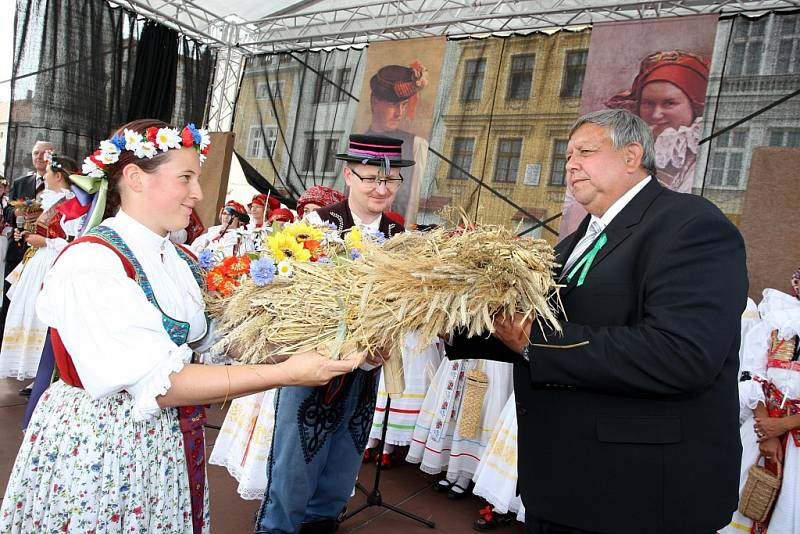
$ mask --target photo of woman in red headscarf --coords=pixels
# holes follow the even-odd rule
[[[709,59],[713,53],[718,20],[717,16],[701,15],[681,18],[598,24],[593,27],[582,88],[579,115],[608,108],[624,108],[638,115],[649,125],[655,144],[655,176],[663,186],[678,192],[692,193],[695,180],[695,168],[703,131],[703,118],[710,67]],[[576,201],[566,182],[566,189],[559,235],[561,239],[574,232],[587,212]]]
[[[656,51],[642,59],[639,71],[630,88],[615,94],[605,103],[608,108],[624,108],[637,114],[645,120],[650,127],[655,141],[657,177],[666,187],[679,192],[691,192],[693,183],[698,146],[702,131],[702,122],[709,71],[709,62],[707,58],[681,50]]]

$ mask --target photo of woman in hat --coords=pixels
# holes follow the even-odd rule
[[[408,66],[391,64],[382,66],[370,79],[370,124],[365,134],[389,136],[403,141],[403,159],[416,161],[415,165],[407,172],[408,176],[397,192],[391,210],[398,213],[410,224],[415,222],[419,202],[422,177],[427,161],[428,140],[403,129],[403,125],[413,121],[419,95],[427,84],[426,69],[418,60]]]

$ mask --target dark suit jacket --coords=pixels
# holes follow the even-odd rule
[[[36,197],[36,175],[33,170],[27,174],[20,176],[13,181],[8,196],[8,200],[17,200],[23,198],[29,199]],[[7,276],[20,262],[24,253],[27,248],[26,244],[19,246],[12,240],[9,245],[6,257],[5,275]],[[9,204],[3,211],[3,215],[6,222],[14,228],[16,225],[16,218],[14,214],[14,207]]]
[[[33,198],[36,194],[36,175],[33,171],[24,175],[17,177],[12,183],[8,196],[8,200],[17,200],[23,198]],[[13,226],[15,223],[14,208],[9,205],[4,210],[4,217],[7,223]]]
[[[532,349],[529,364],[493,337],[487,340],[455,338],[453,352],[460,357],[513,360],[518,421],[519,486],[528,515],[583,529],[608,533],[711,533],[728,523],[737,504],[741,449],[738,419],[737,378],[740,321],[748,288],[743,237],[713,204],[697,196],[672,192],[653,179],[606,227],[607,243],[600,249],[582,286],[577,286],[578,275],[560,292],[567,318],[562,317],[563,336],[535,323],[531,331]],[[559,262],[564,262],[589,225],[588,215],[576,232],[556,247]]]
[[[354,226],[354,223],[347,199],[343,201],[317,210],[315,211],[323,221],[331,222],[337,225],[337,229],[341,233]],[[385,214],[382,214],[379,226],[379,230],[388,238],[396,234],[404,232],[404,227],[388,218]]]

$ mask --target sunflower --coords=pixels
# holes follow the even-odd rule
[[[300,242],[311,241],[321,241],[324,235],[323,231],[320,229],[304,221],[297,224],[284,226],[283,232],[288,234],[294,237],[296,241]]]
[[[268,236],[267,240],[272,256],[278,262],[286,260],[291,261],[309,261],[311,255],[310,251],[304,248],[302,244],[297,242],[293,236],[282,231],[275,234]]]

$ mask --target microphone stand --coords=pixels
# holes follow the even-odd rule
[[[364,494],[367,499],[366,503],[351,512],[344,515],[342,521],[349,519],[367,508],[374,506],[382,507],[404,516],[425,525],[430,528],[435,528],[435,523],[413,514],[393,505],[384,502],[379,488],[382,469],[382,462],[378,461],[376,467],[375,477],[372,490],[367,490],[360,482],[356,482],[356,488]],[[386,406],[383,416],[383,424],[381,434],[381,439],[377,450],[382,451],[385,444],[391,403],[391,396],[387,394]]]

